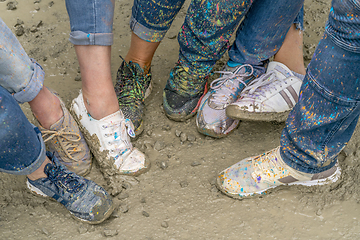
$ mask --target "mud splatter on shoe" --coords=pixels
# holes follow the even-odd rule
[[[84,176],[90,172],[92,163],[91,158],[90,151],[83,135],[79,129],[76,122],[67,109],[65,105],[58,95],[55,91],[48,89],[60,100],[60,105],[63,111],[63,117],[55,123],[48,129],[42,127],[39,122],[36,122],[37,127],[38,127],[42,134],[44,141],[46,144],[48,151],[53,152],[60,162],[64,165],[71,171],[76,173],[76,174]]]
[[[340,178],[341,170],[337,163],[331,168],[323,172],[312,174],[300,172],[287,165],[282,159],[280,155],[280,146],[263,154],[253,157],[247,158],[231,166],[220,173],[217,179],[217,187],[225,194],[234,198],[241,198],[264,195],[271,189],[281,185],[300,185],[309,186],[329,184],[335,182]]]
[[[54,199],[63,205],[72,215],[77,220],[91,224],[99,224],[108,218],[114,210],[114,205],[110,196],[103,188],[94,182],[77,175],[74,173],[68,170],[60,163],[56,157],[47,152],[47,155],[51,162],[45,166],[44,171],[47,177],[34,180],[27,179],[27,186],[30,191],[35,194],[44,197],[49,197]]]

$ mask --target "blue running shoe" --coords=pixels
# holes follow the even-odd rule
[[[52,163],[48,163],[44,168],[44,172],[47,176],[47,178],[42,178],[32,181],[34,180],[27,179],[27,186],[31,192],[44,197],[49,197],[54,199],[63,205],[71,214],[76,219],[91,224],[98,224],[102,222],[110,216],[114,209],[114,205],[110,196],[103,188],[94,182],[77,175],[75,173],[71,172],[64,167],[55,156],[48,152],[46,153]]]

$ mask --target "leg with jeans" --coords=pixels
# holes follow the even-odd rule
[[[112,29],[114,8],[114,1],[109,0],[95,1],[86,1],[88,2],[68,0],[66,5],[70,20],[71,33],[70,34],[70,41],[74,44],[80,67],[82,78],[82,90],[77,98],[72,101],[72,110],[82,130],[86,132],[85,136],[90,148],[102,169],[110,168],[115,172],[122,174],[130,174],[134,175],[139,174],[145,171],[149,168],[149,164],[144,154],[132,146],[129,136],[134,136],[133,124],[129,120],[124,118],[122,111],[120,110],[112,82],[110,68],[110,63],[111,45],[113,41]]]
[[[116,94],[118,98],[120,108],[126,117],[132,120],[135,127],[135,132],[138,136],[143,130],[143,117],[145,106],[144,100],[148,97],[151,92],[151,62],[154,54],[161,41],[170,27],[176,15],[182,7],[184,0],[158,0],[154,1],[134,0],[130,25],[132,32],[130,48],[124,60],[118,69],[115,88]]]
[[[253,75],[259,75],[263,66],[263,62],[275,54],[280,47],[289,28],[294,20],[304,1],[278,1],[275,5],[273,1],[221,1],[217,2],[207,1],[201,1],[193,0],[189,8],[185,21],[179,34],[180,51],[178,64],[171,70],[170,77],[164,90],[164,95],[163,99],[165,112],[170,119],[181,121],[188,119],[195,114],[201,99],[205,91],[207,79],[216,61],[224,54],[227,49],[229,41],[231,35],[237,27],[243,17],[245,17],[238,31],[238,35],[245,39],[243,47],[244,55],[249,55],[241,62],[253,65],[255,71]]]
[[[41,66],[34,60],[30,59],[14,35],[0,18],[0,85],[10,93],[18,103],[29,102],[32,111],[38,121],[37,124],[43,133],[50,151],[54,152],[69,169],[79,174],[84,174],[88,173],[91,167],[91,160],[89,151],[84,139],[75,122],[65,107],[61,99],[46,88],[43,88],[45,74]]]
[[[325,32],[308,67],[306,76],[302,86],[299,101],[290,114],[281,137],[281,146],[271,151],[256,157],[245,159],[223,171],[218,178],[218,187],[227,195],[239,198],[254,195],[265,194],[267,190],[283,184],[299,184],[308,186],[325,184],[337,181],[340,175],[340,169],[337,163],[337,156],[352,136],[359,117],[359,94],[357,90],[359,86],[359,74],[357,70],[360,63],[360,28],[359,21],[360,7],[358,0],[333,0]]]
[[[196,118],[196,122],[198,131],[203,134],[218,138],[225,137],[234,131],[239,125],[239,119],[248,120],[253,120],[258,119],[262,121],[267,120],[281,120],[285,121],[288,114],[289,106],[286,101],[282,101],[281,96],[285,96],[290,104],[295,104],[301,84],[303,78],[305,73],[302,49],[302,23],[303,11],[301,9],[286,35],[285,39],[278,52],[275,53],[274,60],[267,67],[267,74],[264,74],[254,79],[251,73],[254,69],[252,65],[245,65],[230,58],[223,70],[220,77],[212,82],[210,86],[210,91],[203,97],[198,110]],[[242,118],[238,116],[239,112],[249,113],[254,105],[266,105],[271,113],[270,117],[260,116],[252,114],[247,118]],[[244,34],[239,31],[236,37],[239,43],[244,37]],[[263,71],[264,66],[256,66],[255,73],[259,70]],[[285,93],[279,97],[279,94],[274,94],[275,90],[281,92]],[[242,53],[234,52],[231,56],[238,54],[242,57]],[[244,74],[244,72],[247,67],[250,71]],[[295,70],[299,73],[291,72]],[[264,112],[264,108],[260,109]]]
[[[57,158],[49,152],[45,153],[45,145],[38,128],[33,126],[27,119],[13,96],[4,88],[0,86],[0,122],[1,126],[0,131],[0,172],[18,175],[27,175],[27,187],[35,194],[45,197],[50,197],[58,201],[68,209],[75,219],[91,224],[96,224],[101,222],[110,216],[114,208],[111,197],[102,187],[93,182],[81,177],[70,171],[60,164]]]

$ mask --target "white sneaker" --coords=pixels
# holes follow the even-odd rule
[[[94,156],[98,161],[100,166],[106,168],[113,165],[117,169],[120,174],[137,175],[146,171],[149,169],[150,165],[144,154],[137,149],[133,147],[130,141],[129,135],[133,137],[135,136],[132,123],[129,119],[125,119],[121,111],[112,114],[99,120],[93,119],[87,111],[83,99],[82,91],[80,90],[79,96],[72,101],[71,109],[70,109],[84,134],[86,140]]]
[[[239,123],[239,120],[232,119],[227,116],[225,110],[228,105],[234,102],[238,98],[240,93],[253,78],[252,76],[253,70],[252,66],[247,64],[235,68],[218,72],[222,74],[222,76],[212,82],[210,86],[211,90],[205,95],[200,104],[196,119],[197,128],[200,133],[210,136],[218,138],[226,136],[234,130],[235,130]]]
[[[226,112],[228,117],[236,119],[260,121],[276,121],[281,122],[286,120],[289,113],[297,102],[302,81],[292,73],[288,67],[281,63],[274,61],[269,63],[266,73],[253,81],[242,92],[238,100],[227,107]]]

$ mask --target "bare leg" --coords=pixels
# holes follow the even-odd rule
[[[132,33],[131,39],[131,43],[130,48],[125,58],[126,63],[127,62],[131,61],[140,65],[140,67],[144,69],[145,74],[147,73],[151,65],[151,62],[154,54],[156,50],[160,43],[161,42],[148,42],[139,38],[136,34]]]
[[[111,74],[110,64],[111,46],[86,45],[75,45],[75,49],[79,62],[82,79],[82,89],[84,101],[87,110],[94,119],[101,119],[118,111],[119,107],[116,95],[114,89]]]
[[[45,87],[44,87],[33,100],[29,102],[29,104],[33,113],[37,119],[40,123],[43,128],[49,129],[51,125],[58,121],[63,115],[63,112],[61,108],[59,99],[54,95]]]
[[[275,61],[285,64],[289,69],[295,72],[300,74],[305,75],[306,71],[305,70],[303,58],[303,32],[295,28],[295,24],[293,24],[287,34],[284,41],[282,46],[276,54],[274,58],[274,62]]]
[[[46,157],[45,161],[43,163],[37,170],[32,173],[26,176],[31,180],[36,180],[40,178],[45,178],[48,176],[44,173],[44,169],[46,165],[47,164],[52,162],[47,158],[49,157]]]

